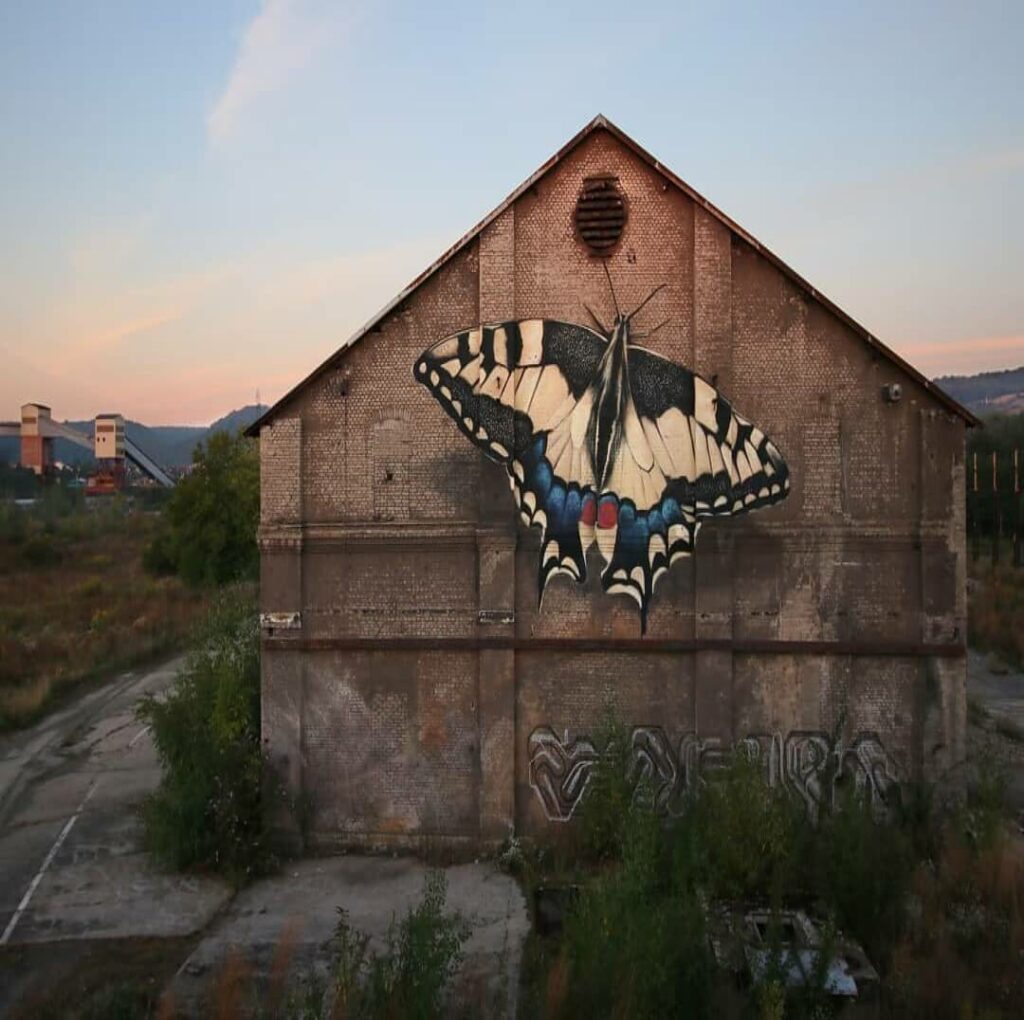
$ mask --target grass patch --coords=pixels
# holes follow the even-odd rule
[[[138,664],[180,647],[195,621],[205,613],[209,599],[206,593],[191,591],[177,578],[154,578],[143,572],[142,554],[159,526],[154,516],[131,512],[124,501],[116,499],[96,510],[86,510],[72,495],[42,499],[35,509],[27,510],[8,504],[0,504],[0,729],[10,729],[31,723],[73,691],[103,675]]]
[[[179,938],[153,938],[74,940],[44,944],[26,944],[0,948],[0,986],[6,991],[0,998],[0,1010],[12,1020],[34,1020],[45,1017],[72,1017],[93,1020],[145,1020],[149,1018],[176,1016],[173,1005],[164,995],[164,989],[196,943],[196,936]]]
[[[383,954],[370,951],[368,937],[352,929],[344,911],[340,911],[334,937],[335,963],[320,1017],[352,1016],[372,1020],[399,1017],[421,1020],[443,1016],[443,994],[461,959],[461,949],[469,935],[469,929],[459,916],[445,911],[446,883],[443,872],[433,870],[426,875],[421,902],[400,921],[391,922]]]
[[[995,565],[983,560],[970,563],[971,581],[968,587],[968,639],[972,646],[995,654],[1008,665],[1016,669],[1024,669],[1024,569],[1017,569],[1005,562]]]

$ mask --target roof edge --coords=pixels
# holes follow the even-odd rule
[[[800,288],[925,389],[931,396],[971,427],[981,426],[981,420],[829,299],[794,269],[721,210],[679,177],[602,114],[598,114],[514,190],[498,205],[433,262],[373,317],[346,340],[328,357],[282,396],[245,430],[245,436],[257,437],[261,429],[272,420],[285,405],[304,388],[331,369],[344,353],[375,327],[447,263],[464,249],[511,205],[550,171],[559,162],[596,130],[606,130],[643,161],[753,248]]]

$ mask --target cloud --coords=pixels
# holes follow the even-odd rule
[[[49,353],[68,368],[92,364],[100,357],[114,357],[125,353],[130,346],[127,342],[168,325],[181,322],[238,276],[241,270],[237,264],[224,263],[173,276],[133,284],[109,271],[75,280],[73,288],[62,301],[58,299],[42,322]]]
[[[239,49],[225,87],[207,115],[206,124],[208,137],[213,144],[222,143],[232,134],[241,115],[257,100],[278,90],[310,63],[318,51],[336,36],[343,21],[337,5],[309,0],[263,0],[263,7],[244,31]]]
[[[139,318],[119,323],[92,335],[76,340],[73,353],[76,361],[91,359],[100,355],[110,353],[129,338],[146,333],[159,327],[180,320],[185,314],[185,308],[168,308],[145,315]]]

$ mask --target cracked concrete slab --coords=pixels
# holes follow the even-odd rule
[[[278,943],[285,939],[293,945],[293,968],[329,966],[331,952],[329,942],[337,924],[339,907],[347,912],[349,925],[371,937],[371,948],[382,951],[391,919],[400,919],[420,901],[428,866],[411,858],[348,856],[290,862],[279,876],[265,879],[239,894],[201,939],[173,983],[175,1002],[192,1010],[201,1010],[204,994],[232,951],[241,953],[259,972],[267,972]],[[454,1001],[471,1015],[514,1015],[523,943],[529,930],[528,908],[516,882],[487,862],[444,868],[447,885],[447,905],[468,923],[471,934],[464,946],[463,960],[450,993]]]
[[[232,897],[231,887],[217,879],[163,873],[143,851],[139,810],[144,799],[159,783],[160,767],[148,728],[135,716],[135,706],[145,693],[163,691],[173,680],[181,661],[177,660],[150,670],[125,675],[107,688],[92,693],[32,729],[0,739],[0,757],[4,765],[0,790],[0,938],[7,945],[58,940],[127,937],[176,937],[201,931]]]
[[[135,706],[143,693],[164,691],[174,679],[177,663],[120,679],[107,691],[95,692],[29,731],[0,738],[0,933],[7,932],[7,952],[38,953],[47,943],[66,954],[73,945],[138,944],[161,939],[175,945],[203,932],[174,982],[178,1006],[200,1010],[205,987],[234,946],[259,968],[267,966],[284,931],[295,940],[295,965],[327,967],[339,906],[348,911],[351,925],[371,936],[373,946],[382,948],[389,924],[420,901],[427,867],[413,858],[345,857],[288,862],[280,874],[256,883],[233,899],[231,887],[215,878],[169,874],[156,867],[142,849],[141,803],[160,781],[160,767],[148,728],[135,717]],[[516,883],[486,863],[446,868],[449,907],[463,916],[472,929],[451,995],[470,1015],[514,1015],[522,946],[528,930],[527,907]],[[0,1013],[10,1001],[10,989],[0,989]]]
[[[187,935],[199,930],[220,910],[230,897],[230,889],[223,883],[212,879],[156,872],[145,853],[138,851],[130,854],[98,855],[91,860],[65,860],[47,872],[37,890],[30,907],[17,928],[14,941],[22,943],[70,939],[127,937],[170,937]]]

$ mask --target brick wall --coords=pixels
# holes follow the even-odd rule
[[[472,843],[499,839],[511,824],[529,832],[557,831],[568,794],[553,777],[587,754],[586,741],[607,701],[636,733],[638,758],[676,783],[744,737],[760,741],[767,764],[811,799],[808,777],[819,735],[840,732],[853,764],[884,753],[877,775],[937,776],[963,754],[964,661],[948,652],[965,636],[963,474],[964,424],[745,241],[604,130],[591,134],[331,367],[290,400],[262,432],[263,611],[302,613],[299,628],[267,632],[264,647],[264,736],[273,761],[294,792],[307,795],[313,843],[411,843],[428,836]],[[734,405],[775,440],[791,467],[790,498],[770,511],[705,524],[694,559],[676,564],[659,585],[643,641],[633,601],[603,594],[596,559],[585,587],[557,577],[537,607],[538,534],[517,523],[503,472],[471,447],[411,374],[415,359],[431,342],[479,322],[539,316],[588,323],[585,302],[608,322],[614,311],[603,268],[574,238],[572,212],[583,178],[598,174],[617,175],[629,212],[625,234],[609,265],[620,305],[631,308],[664,283],[645,323],[670,322],[644,344],[712,379]],[[881,387],[901,382],[904,399],[887,404]]]

